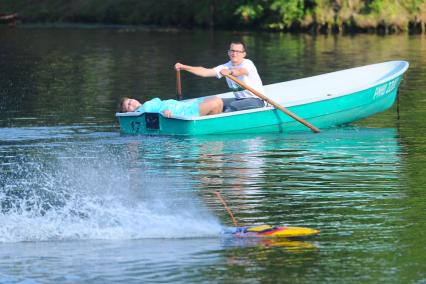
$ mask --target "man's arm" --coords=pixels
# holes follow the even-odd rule
[[[180,63],[176,63],[175,65],[175,69],[178,71],[182,70],[187,71],[198,76],[205,77],[216,77],[216,73],[214,69],[212,68],[207,68],[199,66],[193,66],[185,65]]]

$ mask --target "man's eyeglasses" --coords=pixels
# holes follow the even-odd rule
[[[228,53],[232,54],[233,53],[243,53],[246,51],[234,50],[230,49],[229,51],[228,49]]]

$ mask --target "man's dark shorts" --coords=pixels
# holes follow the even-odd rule
[[[224,112],[228,112],[244,110],[248,109],[264,107],[264,101],[260,99],[256,98],[246,98],[242,99],[230,98],[225,98],[221,100],[223,100],[224,104],[223,110]]]

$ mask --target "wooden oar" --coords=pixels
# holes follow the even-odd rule
[[[180,70],[177,70],[176,73],[176,80],[177,92],[178,100],[182,100],[183,99],[182,95],[181,84],[181,75]]]
[[[272,100],[266,96],[258,92],[244,83],[239,80],[235,77],[231,75],[225,75],[225,76],[239,85],[243,88],[249,91],[260,98],[291,117],[301,123],[310,128],[313,132],[318,133],[320,132],[320,130],[306,121],[296,115]]]
[[[224,206],[231,218],[235,226],[238,227],[237,221],[236,220],[231,210],[227,205],[225,201],[222,197],[220,193],[221,192],[216,191],[215,193],[218,198],[221,202],[223,206]]]

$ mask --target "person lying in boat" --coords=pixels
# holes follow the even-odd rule
[[[176,63],[175,68],[177,71],[184,70],[201,77],[214,77],[221,78],[226,75],[231,75],[236,77],[241,81],[260,93],[264,94],[263,84],[254,64],[250,59],[246,59],[247,51],[246,45],[241,41],[232,41],[228,51],[228,54],[230,61],[226,63],[213,68],[207,68],[199,66],[195,66],[185,65],[181,63]],[[227,83],[229,87],[233,92],[235,98],[224,99],[224,112],[242,110],[261,107],[265,105],[263,100],[259,99],[249,91],[242,88],[230,79],[226,78]]]
[[[181,116],[192,117],[217,114],[222,113],[223,105],[223,101],[218,97],[211,97],[203,98],[187,101],[178,101],[171,99],[167,100],[163,100],[156,98],[147,101],[142,104],[138,100],[126,97],[121,99],[120,106],[120,112],[149,112],[160,113],[169,118],[173,116]]]

